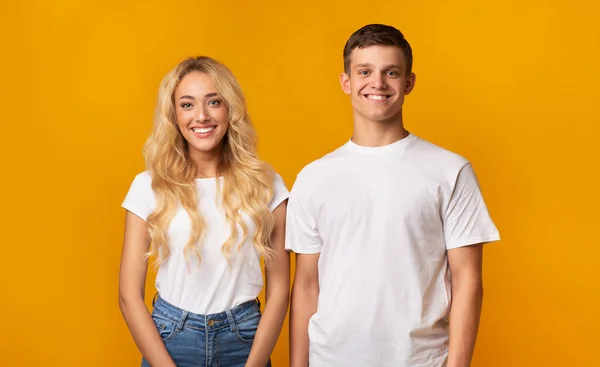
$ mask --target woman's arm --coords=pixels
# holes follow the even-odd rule
[[[262,317],[258,327],[252,348],[246,366],[249,367],[265,367],[267,364],[278,339],[284,321],[286,316],[289,303],[289,287],[290,283],[289,254],[285,249],[285,221],[287,205],[287,200],[279,205],[274,211],[275,219],[275,226],[272,235],[272,244],[274,247],[275,255],[270,264],[265,268],[266,278],[266,303]]]
[[[121,260],[119,282],[119,303],[121,311],[133,338],[138,348],[147,361],[154,367],[177,367],[168,353],[144,302],[144,292],[147,269],[147,261],[145,257],[149,244],[148,234],[145,225],[145,221],[127,210],[126,216],[124,242]]]

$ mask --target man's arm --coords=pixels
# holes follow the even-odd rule
[[[470,367],[477,335],[483,298],[482,267],[483,244],[475,244],[448,250],[447,252],[452,282],[452,300],[450,312],[450,329],[448,367]]]
[[[304,367],[308,366],[309,360],[309,347],[308,326],[309,320],[317,310],[317,305],[319,293],[318,270],[318,262],[320,254],[296,254],[296,268],[291,297],[290,326],[290,367]]]

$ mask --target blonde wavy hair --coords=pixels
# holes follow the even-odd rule
[[[191,236],[184,249],[185,257],[191,251],[201,260],[199,248],[204,238],[205,223],[198,209],[198,194],[195,183],[196,167],[189,157],[187,144],[178,127],[175,108],[174,93],[182,78],[192,72],[206,73],[211,79],[218,93],[228,108],[229,125],[222,142],[223,156],[216,177],[223,176],[222,188],[217,177],[217,194],[231,229],[230,235],[222,246],[222,254],[228,259],[233,247],[240,249],[248,235],[248,226],[241,213],[246,213],[256,226],[252,239],[253,245],[268,264],[274,253],[269,240],[274,226],[274,216],[267,206],[274,194],[274,172],[268,165],[257,158],[257,135],[247,112],[244,95],[234,75],[226,66],[209,57],[201,56],[186,59],[165,76],[160,85],[152,133],[144,146],[144,154],[147,168],[150,173],[157,204],[156,210],[147,217],[147,227],[150,239],[148,257],[156,257],[155,265],[158,266],[169,257],[170,251],[167,239],[167,230],[180,204],[188,214],[192,224]]]

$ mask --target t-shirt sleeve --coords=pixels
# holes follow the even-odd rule
[[[444,234],[447,249],[451,249],[474,244],[496,241],[500,239],[499,233],[494,223],[491,218],[485,203],[474,170],[469,162],[459,172],[444,218]]]
[[[274,191],[274,195],[269,204],[269,210],[273,211],[284,201],[289,198],[289,192],[282,177],[279,174],[275,173]]]
[[[146,172],[137,175],[131,184],[128,192],[122,204],[122,207],[144,220],[154,211],[156,205],[154,193],[152,189],[151,176]]]
[[[322,240],[318,232],[316,216],[306,191],[301,178],[298,178],[295,183],[291,191],[287,209],[286,222],[286,250],[302,254],[313,254],[321,252],[323,244]]]

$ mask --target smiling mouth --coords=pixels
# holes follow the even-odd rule
[[[371,94],[365,94],[364,97],[371,100],[378,101],[383,101],[388,99],[392,96],[390,95]]]
[[[212,127],[200,128],[192,128],[192,131],[199,134],[206,134],[211,132],[217,127],[215,126],[210,126]]]

